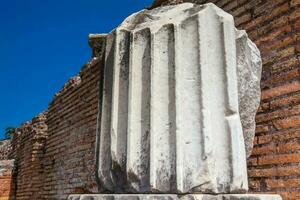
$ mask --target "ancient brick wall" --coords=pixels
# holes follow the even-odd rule
[[[235,18],[236,26],[240,29],[245,29],[251,38],[257,45],[260,49],[263,61],[263,68],[261,88],[262,90],[262,102],[256,118],[257,126],[254,150],[248,162],[250,185],[251,192],[278,193],[282,195],[285,200],[296,200],[300,199],[300,145],[299,141],[300,133],[300,0],[209,0],[157,0],[155,6],[185,2],[190,2],[203,3],[212,2],[226,11],[232,14]]]
[[[13,140],[12,144],[12,148],[11,156],[15,158],[14,182],[16,189],[16,199],[39,199],[40,194],[44,179],[43,178],[43,154],[47,137],[47,126],[45,123],[46,117],[46,113],[43,113],[32,119],[32,121],[24,123],[20,128],[16,129]]]
[[[71,193],[91,193],[99,191],[95,179],[95,148],[99,90],[99,82],[100,78],[99,69],[99,60],[95,59],[84,67],[78,76],[71,79],[62,90],[55,98],[49,107],[47,118],[48,132],[48,138],[44,158],[44,174],[43,191],[41,199],[66,199],[67,195]]]
[[[67,195],[71,193],[90,193],[97,192],[98,190],[95,178],[95,152],[96,130],[98,106],[99,81],[100,77],[99,72],[99,59],[94,59],[84,67],[79,75],[70,79],[59,93],[56,94],[47,111],[27,122],[17,129],[14,137],[12,143],[13,148],[11,156],[16,159],[15,169],[16,199],[66,199]]]

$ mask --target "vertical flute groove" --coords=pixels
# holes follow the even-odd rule
[[[240,141],[244,141],[242,129],[238,113],[238,88],[237,83],[236,60],[236,46],[235,39],[234,22],[232,16],[226,15],[228,16],[224,16],[222,26],[222,36],[224,48],[224,61],[226,77],[226,91],[227,96],[226,115],[230,136],[230,146],[229,151],[231,152],[229,159],[231,163],[231,184],[230,189],[232,192],[236,192],[242,188],[246,191],[248,187],[247,181],[246,160],[246,155],[244,143]]]
[[[100,157],[98,173],[100,177],[100,181],[104,188],[108,190],[113,190],[113,184],[110,176],[111,166],[111,147],[110,149],[111,141],[111,137],[110,133],[111,125],[111,120],[112,98],[112,90],[114,59],[114,48],[115,40],[114,35],[109,37],[107,41],[106,56],[106,62],[104,72],[104,86],[102,106],[101,127],[99,145],[100,148],[99,153],[99,157]]]
[[[176,149],[175,138],[176,125],[175,120],[175,79],[174,75],[175,71],[174,66],[174,26],[171,24],[167,24],[162,27],[156,32],[152,34],[152,48],[151,87],[151,147],[150,178],[151,186],[157,190],[165,192],[169,192],[174,187],[175,167],[175,153]],[[161,148],[157,148],[158,145]]]
[[[114,184],[119,186],[116,190],[123,190],[126,183],[126,176],[122,175],[126,172],[127,131],[128,117],[128,85],[129,63],[129,32],[125,30],[118,30],[117,28],[115,40],[116,39],[115,51],[114,68],[113,91],[112,108],[111,131],[111,143],[112,165],[112,173]]]
[[[140,191],[147,191],[149,187],[150,178],[149,180],[150,144],[150,101],[151,97],[150,90],[151,81],[150,77],[151,63],[150,57],[151,51],[151,38],[150,29],[144,29],[133,33],[131,50],[130,77],[130,88],[129,105],[130,103],[129,112],[129,126],[128,131],[129,137],[128,137],[130,148],[127,163],[127,178],[133,191],[137,190]]]
[[[178,63],[176,70],[176,103],[176,111],[179,111],[176,113],[177,135],[177,148],[179,148],[179,153],[177,163],[177,167],[180,173],[178,183],[180,192],[190,192],[197,186],[201,185],[201,170],[202,166],[201,161],[201,117],[200,83],[199,72],[200,74],[199,62],[199,43],[194,41],[198,41],[198,29],[197,16],[193,16],[183,21],[179,26],[179,31],[177,36],[180,46],[177,50],[181,49],[176,55]]]
[[[205,69],[209,63],[207,51],[206,47],[206,43],[205,43],[210,36],[208,35],[207,31],[205,31],[208,26],[208,17],[206,11],[204,11],[199,14],[198,19],[199,57],[199,67],[200,71],[199,75],[201,84],[200,88],[201,118],[201,141],[202,139],[201,148],[202,152],[201,153],[201,157],[203,164],[203,171],[206,176],[202,176],[203,182],[207,183],[202,186],[204,190],[215,192],[217,191],[216,184],[216,179],[214,178],[216,175],[214,171],[215,156],[213,150],[213,135],[211,126],[213,125],[211,119],[211,113],[207,108],[206,101],[204,97],[206,90],[204,89],[205,81],[205,76],[207,76]]]

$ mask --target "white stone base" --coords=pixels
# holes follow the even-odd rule
[[[171,194],[119,194],[83,194],[79,195],[70,195],[67,200],[282,200],[282,198],[278,195],[274,195],[254,194],[224,194],[218,195],[196,194],[181,195]]]

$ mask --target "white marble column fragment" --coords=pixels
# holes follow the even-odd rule
[[[98,170],[100,185],[102,189],[116,193],[239,193],[248,191],[245,144],[239,111],[238,91],[236,30],[233,17],[212,4],[208,4],[201,6],[187,3],[176,6],[164,7],[150,11],[146,10],[130,16],[108,36],[105,54],[104,82],[99,135],[99,161]]]

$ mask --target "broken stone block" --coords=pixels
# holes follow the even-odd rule
[[[254,117],[259,96],[259,87],[248,88],[259,83],[260,66],[261,62],[259,52],[253,43],[247,38],[245,33],[235,30],[233,17],[213,4],[197,5],[189,3],[179,5],[162,7],[152,10],[145,10],[130,16],[118,27],[106,37],[105,60],[102,102],[101,106],[98,136],[98,146],[99,150],[98,159],[98,175],[100,187],[107,191],[118,193],[237,193],[246,192],[248,188],[245,145],[241,118]],[[247,100],[249,108],[247,108],[248,116],[241,114],[239,104],[245,107]],[[244,124],[252,131],[251,119]],[[249,82],[254,76],[257,80]]]

